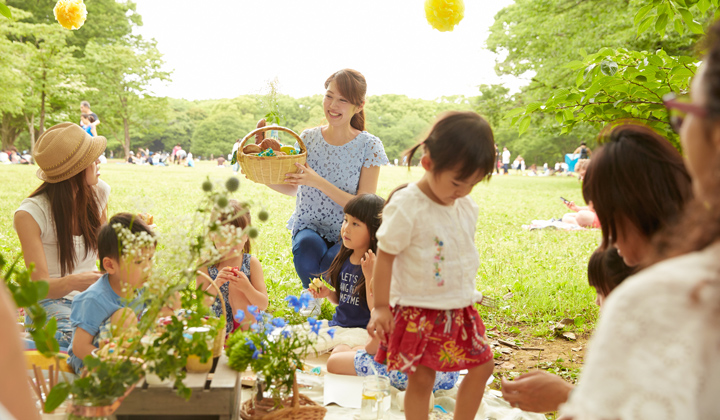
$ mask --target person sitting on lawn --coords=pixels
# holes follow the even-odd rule
[[[238,328],[245,330],[255,321],[248,309],[250,305],[256,306],[257,310],[264,311],[268,305],[268,294],[264,279],[263,269],[259,260],[250,254],[251,248],[248,235],[242,231],[251,225],[250,212],[237,200],[230,199],[225,212],[215,215],[221,223],[220,233],[214,234],[212,238],[216,248],[222,256],[218,263],[200,269],[215,281],[225,302],[226,330],[227,335]],[[200,275],[196,278],[198,288],[216,296],[212,306],[213,311],[217,317],[223,317],[223,309],[218,292],[209,282],[205,276]],[[239,324],[235,320],[238,311],[243,311],[245,315]]]
[[[347,328],[366,328],[373,305],[372,294],[367,292],[371,287],[372,274],[377,248],[376,232],[380,225],[384,199],[374,194],[362,194],[353,198],[345,205],[340,237],[341,247],[324,276],[334,290],[329,289],[324,283],[317,285],[314,281],[309,290],[314,298],[326,298],[337,306],[329,326],[337,326]]]
[[[126,213],[118,213],[111,218],[108,223],[101,228],[98,237],[98,250],[101,269],[106,272],[101,278],[73,300],[70,317],[71,326],[73,330],[71,345],[68,352],[68,364],[79,374],[84,365],[82,360],[99,347],[100,336],[106,334],[110,328],[119,328],[123,330],[136,326],[138,317],[142,312],[145,306],[142,296],[142,288],[152,263],[152,259],[155,249],[154,234],[140,217]],[[141,238],[143,234],[152,239],[152,244],[142,248],[140,255],[131,256],[125,255],[126,247],[116,229],[128,229],[137,238]]]
[[[587,228],[600,228],[600,223],[598,218],[592,207],[592,203],[587,206],[577,206],[573,201],[568,201],[564,203],[574,213],[567,213],[563,215],[562,222],[565,223],[572,224]]]

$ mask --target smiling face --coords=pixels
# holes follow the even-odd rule
[[[345,214],[341,230],[341,235],[344,246],[349,249],[356,250],[360,252],[365,252],[369,249],[370,243],[370,235],[366,224],[359,219],[351,215]]]
[[[362,110],[362,105],[358,106],[351,104],[340,92],[334,80],[328,86],[323,102],[324,113],[329,125],[338,127],[341,126],[349,126],[352,118],[354,115]]]

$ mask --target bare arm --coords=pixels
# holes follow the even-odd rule
[[[75,356],[82,360],[87,356],[91,354],[93,350],[97,348],[92,344],[93,336],[83,329],[79,327],[77,327],[74,332],[72,346],[72,351]]]
[[[232,303],[237,300],[234,298],[235,292],[242,292],[251,304],[258,306],[259,311],[267,309],[269,300],[266,285],[264,281],[264,276],[261,264],[257,258],[252,256],[250,262],[250,276],[251,280],[240,271],[238,281],[231,281],[230,292],[230,302],[234,313],[238,309],[246,310],[243,308],[237,307]]]
[[[344,207],[347,202],[355,196],[340,189],[322,177],[309,166],[296,163],[297,168],[303,169],[301,173],[288,173],[285,181],[292,186],[305,185],[319,189],[321,191],[340,206]],[[372,166],[370,167],[362,167],[358,185],[357,195],[365,193],[374,194],[377,190],[380,171],[380,166]]]
[[[267,186],[276,191],[289,196],[293,196],[293,197],[297,195],[298,187],[297,185],[281,184],[270,184]]]
[[[25,379],[27,375],[22,344],[19,338],[19,333],[15,319],[16,315],[15,305],[3,283],[0,287],[0,333],[3,343],[0,347],[0,388],[0,402],[16,419],[27,419],[36,420],[40,418],[32,398]]]
[[[30,268],[30,264],[34,264],[34,269],[31,275],[32,280],[46,280],[49,284],[49,292],[46,298],[53,299],[58,299],[63,297],[74,290],[83,291],[101,277],[102,273],[98,271],[92,271],[69,275],[59,278],[49,278],[47,262],[42,243],[40,227],[32,216],[28,213],[24,211],[17,211],[14,217],[14,224],[16,228],[24,256],[26,267]]]
[[[388,335],[392,333],[394,326],[392,315],[389,308],[389,298],[393,263],[396,256],[385,252],[379,249],[377,257],[374,267],[373,281],[374,297],[374,307],[371,314],[371,319],[367,327],[369,333],[371,337],[378,337],[380,341],[387,342]]]

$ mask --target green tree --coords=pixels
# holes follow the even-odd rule
[[[102,129],[110,131],[122,144],[126,159],[131,148],[130,135],[130,127],[138,122],[144,98],[151,96],[149,87],[152,82],[169,80],[169,73],[162,70],[163,60],[154,40],[149,41],[137,36],[131,36],[122,44],[102,45],[90,40],[85,49],[85,65],[87,69],[87,83],[95,89],[91,96],[96,99],[97,108],[101,113]]]
[[[211,155],[218,156],[226,156],[232,149],[233,143],[239,138],[243,138],[251,129],[255,127],[256,121],[252,115],[246,114],[244,118],[239,118],[234,114],[227,112],[213,114],[198,124],[193,134],[192,143],[190,150],[193,154],[208,157]]]

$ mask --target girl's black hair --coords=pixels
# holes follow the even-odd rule
[[[615,247],[611,246],[604,250],[600,246],[592,255],[588,264],[588,281],[590,286],[594,287],[599,294],[606,297],[627,278],[636,272],[636,268],[627,266]]]
[[[422,145],[429,152],[433,165],[433,172],[437,173],[447,170],[458,169],[459,179],[466,179],[480,171],[484,174],[485,179],[489,180],[494,167],[496,153],[493,132],[488,122],[477,113],[470,111],[461,112],[455,111],[442,114],[434,125],[426,139],[412,147],[403,154],[406,158],[408,167],[410,167],[413,155]]]
[[[374,194],[361,194],[351,199],[344,207],[344,213],[358,219],[362,222],[366,224],[370,238],[369,249],[376,253],[377,251],[377,240],[376,233],[380,226],[382,218],[382,211],[385,201],[384,199]],[[353,253],[354,251],[345,247],[340,237],[341,244],[341,248],[332,262],[330,267],[323,275],[326,280],[337,290],[339,290],[339,275],[343,265]],[[361,272],[360,277],[356,286],[352,293],[360,295],[362,303],[367,307],[367,294],[364,274]]]

